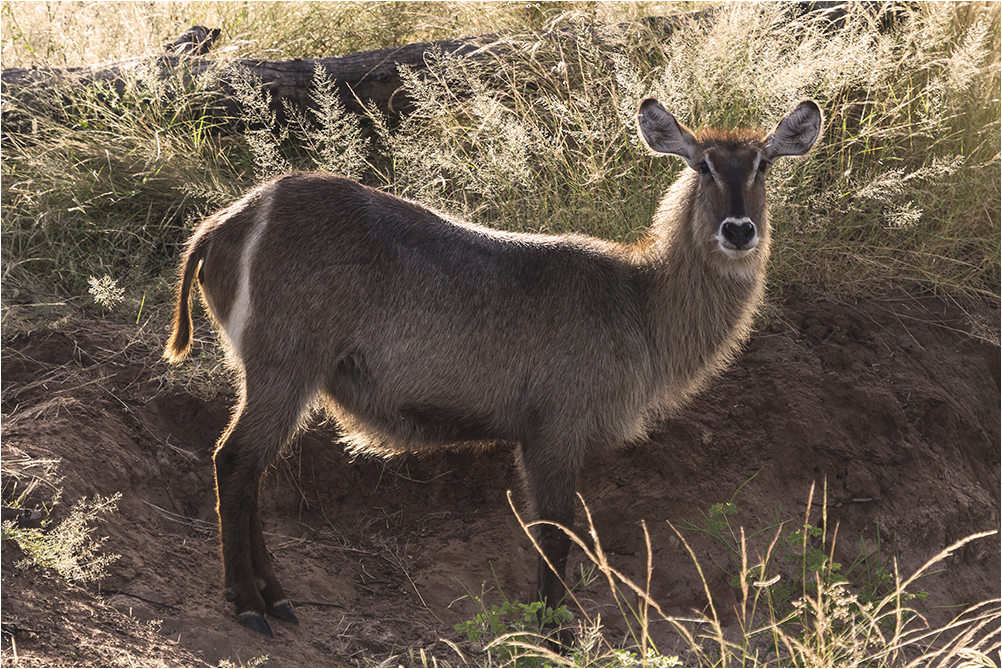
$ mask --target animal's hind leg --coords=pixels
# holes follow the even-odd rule
[[[252,568],[268,613],[299,625],[299,620],[274,573],[264,539],[262,522],[260,516],[259,487],[252,508],[253,513],[250,531]]]
[[[281,586],[273,572],[264,539],[258,508],[259,486],[264,471],[294,432],[311,395],[309,388],[290,388],[288,372],[250,367],[245,371],[242,399],[214,454],[217,488],[217,505],[226,598],[234,603],[240,621],[255,631],[271,636],[272,631],[264,616],[267,611],[290,620],[296,620]]]

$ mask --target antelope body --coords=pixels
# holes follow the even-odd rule
[[[174,362],[188,353],[191,335],[190,296],[195,277],[239,379],[239,402],[214,454],[225,590],[243,624],[271,636],[265,613],[299,622],[269,562],[259,514],[258,491],[262,474],[300,425],[303,416],[318,398],[342,426],[349,449],[381,455],[427,451],[455,444],[512,443],[536,519],[572,526],[577,476],[587,453],[640,440],[659,414],[678,407],[730,361],[748,335],[754,312],[761,299],[770,238],[766,213],[765,170],[776,158],[806,154],[820,134],[821,112],[813,101],[804,101],[767,136],[757,132],[690,132],[652,98],[641,104],[638,117],[641,134],[652,151],[680,156],[691,166],[666,193],[647,239],[630,246],[577,235],[551,236],[500,232],[449,218],[420,205],[335,176],[298,172],[274,179],[202,222],[189,242],[181,267],[173,334],[163,355]],[[562,579],[570,542],[561,530],[545,524],[534,527],[536,539],[555,570],[538,560],[539,595],[555,607],[566,593]]]

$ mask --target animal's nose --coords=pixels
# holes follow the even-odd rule
[[[745,219],[735,220],[728,219],[722,223],[721,232],[724,242],[736,250],[742,250],[751,243],[755,236],[756,230],[753,222],[746,218]]]

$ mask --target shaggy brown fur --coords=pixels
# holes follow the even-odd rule
[[[631,246],[575,235],[549,236],[500,232],[448,218],[421,205],[327,174],[293,173],[265,183],[203,222],[193,235],[182,263],[174,328],[164,356],[175,362],[188,352],[191,337],[190,296],[195,276],[240,381],[240,401],[214,453],[225,589],[245,625],[271,635],[264,613],[296,619],[269,562],[256,501],[261,474],[298,428],[305,412],[318,397],[344,429],[348,448],[381,456],[464,444],[513,443],[536,518],[572,526],[577,475],[587,453],[639,440],[662,411],[677,408],[730,361],[746,337],[762,294],[769,244],[764,170],[777,157],[807,153],[820,132],[821,115],[816,103],[805,101],[767,136],[757,133],[690,133],[653,99],[641,104],[638,120],[643,137],[653,151],[681,156],[691,167],[666,194],[647,239]],[[539,559],[539,595],[554,605],[566,594],[562,579],[570,541],[553,526],[536,526],[536,536],[555,573]]]

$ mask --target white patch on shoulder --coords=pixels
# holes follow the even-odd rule
[[[232,348],[239,358],[242,358],[241,345],[244,331],[250,321],[253,311],[251,289],[251,267],[262,237],[269,222],[272,200],[269,193],[261,201],[254,221],[246,239],[240,262],[240,271],[236,297],[226,322],[221,325],[230,340]]]

